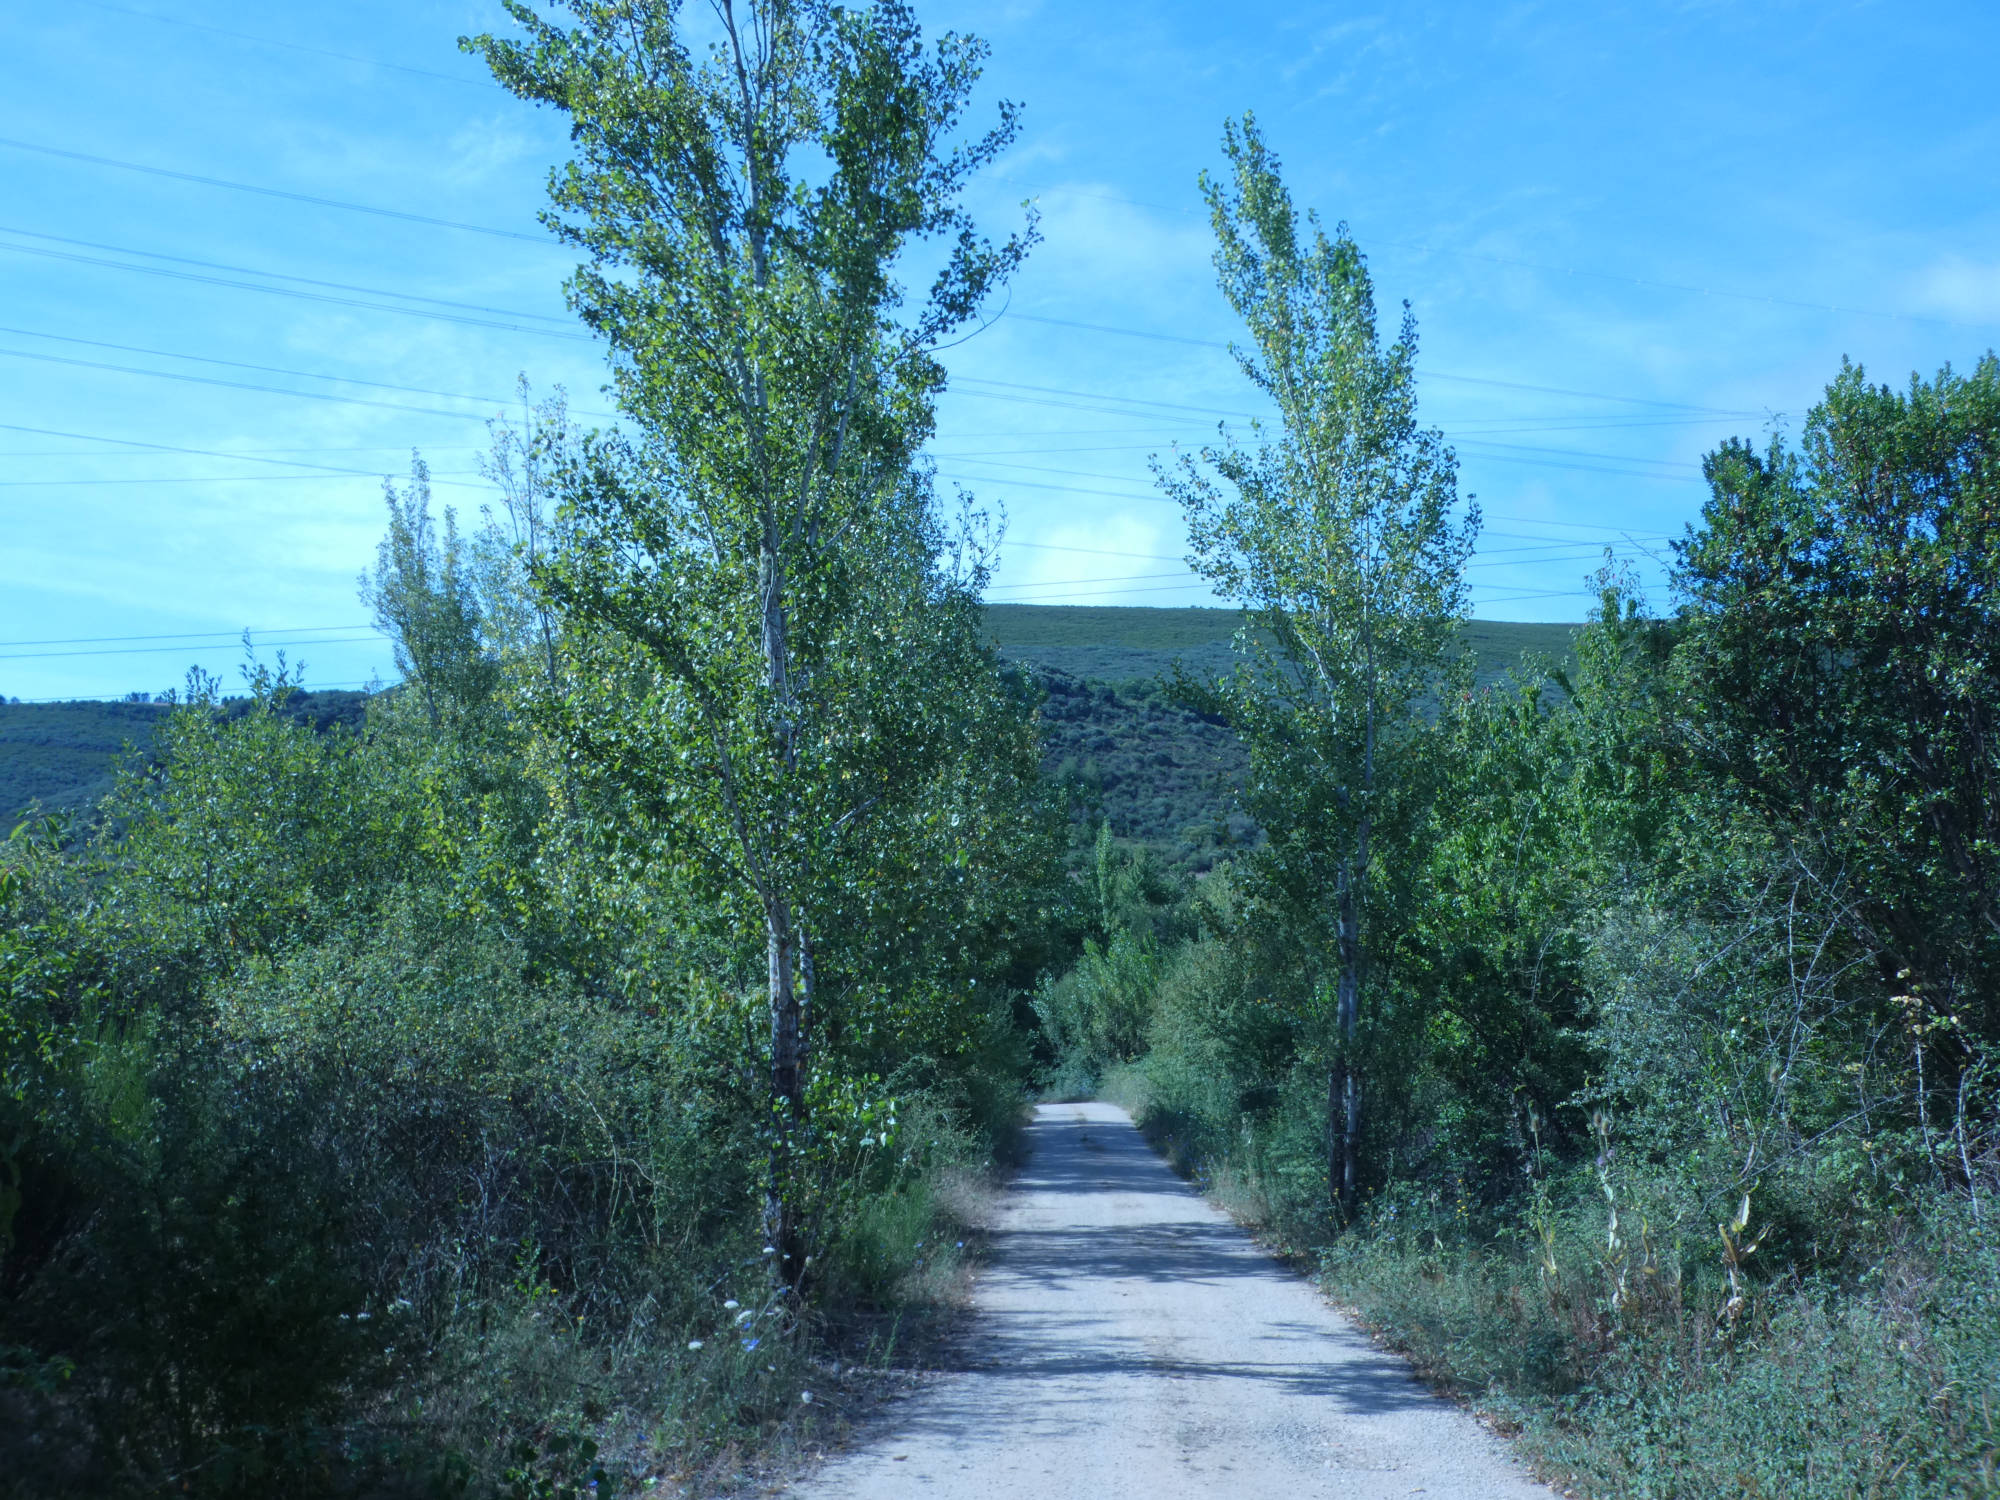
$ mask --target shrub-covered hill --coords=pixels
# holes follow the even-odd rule
[[[1247,757],[1234,732],[1172,703],[1156,678],[1112,682],[1078,677],[1056,668],[1040,667],[1034,675],[1045,696],[1042,707],[1044,770],[1071,793],[1079,810],[1093,821],[1102,817],[1118,836],[1147,843],[1172,864],[1205,869],[1229,846],[1255,836],[1252,823],[1236,808]]]
[[[31,806],[46,812],[74,812],[92,807],[111,789],[119,761],[128,750],[149,754],[157,724],[170,708],[159,702],[85,701],[28,704],[0,702],[0,825],[0,836]],[[350,690],[297,693],[286,706],[292,715],[321,728],[336,722],[359,724],[368,695]],[[225,712],[246,712],[249,699],[230,700]]]
[[[1177,659],[1198,676],[1226,671],[1231,661],[1231,640],[1242,616],[1230,609],[1012,605],[988,605],[986,621],[1002,653],[1012,659],[1089,679],[1114,682],[1153,678],[1169,673]],[[1541,653],[1562,660],[1569,657],[1574,624],[1474,621],[1467,627],[1466,642],[1477,658],[1477,676],[1482,685],[1497,681],[1526,654]]]
[[[33,804],[47,811],[75,810],[90,805],[110,790],[117,762],[128,747],[142,751],[150,748],[156,723],[168,711],[164,704],[78,701],[62,703],[0,704],[0,819],[10,822]]]
[[[1253,824],[1236,808],[1247,757],[1231,730],[1171,703],[1161,684],[1178,661],[1199,677],[1228,671],[1239,615],[1231,610],[997,605],[987,607],[987,622],[1003,654],[1030,670],[1043,692],[1045,772],[1071,791],[1084,815],[1108,822],[1115,835],[1148,844],[1171,865],[1206,869],[1230,846],[1257,837]],[[1474,621],[1466,631],[1467,644],[1477,655],[1476,679],[1490,686],[1529,653],[1569,657],[1572,625]]]
[[[1199,676],[1227,671],[1238,613],[1224,609],[992,605],[986,619],[1002,654],[1032,671],[1046,696],[1044,768],[1076,793],[1083,808],[1109,821],[1115,834],[1147,843],[1174,863],[1205,867],[1231,842],[1252,835],[1247,821],[1233,810],[1244,757],[1231,732],[1169,703],[1159,686],[1178,660]],[[48,811],[79,811],[93,806],[110,789],[118,760],[128,746],[146,753],[166,704],[78,701],[40,704],[0,704],[0,820],[11,821],[32,805]],[[1481,682],[1496,681],[1527,652],[1567,657],[1572,626],[1479,621],[1467,628]],[[289,701],[291,712],[316,724],[360,723],[367,697],[362,692],[301,692]]]

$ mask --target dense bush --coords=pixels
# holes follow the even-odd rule
[[[824,1270],[811,1308],[772,1295],[759,1222],[760,1082],[743,1061],[762,1003],[683,969],[648,976],[539,962],[521,938],[465,916],[456,882],[380,832],[424,797],[392,703],[371,736],[321,740],[276,713],[219,721],[198,701],[170,722],[160,763],[120,797],[94,870],[25,829],[9,846],[4,964],[7,1030],[5,1278],[0,1308],[0,1494],[428,1492],[529,1493],[689,1465],[813,1418],[799,1400],[824,1352],[865,1359],[874,1324],[944,1296],[973,1187],[1014,1125],[1026,1048],[1007,1019],[959,1059],[935,1059],[866,1143],[824,1153],[813,1182]],[[320,813],[346,808],[366,788],[367,816]]]

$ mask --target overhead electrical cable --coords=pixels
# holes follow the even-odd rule
[[[1422,378],[1532,392],[1688,411],[1718,416],[1749,417],[1761,416],[1761,412],[1717,408],[1655,399],[1610,395],[1603,392],[1552,387],[1488,377],[1477,377],[1419,367],[1417,373]],[[1229,343],[1157,334],[1147,330],[1021,313],[1009,310],[1005,318],[1108,334],[1189,344],[1220,350],[1230,349]],[[1205,410],[1201,408],[1180,408],[1186,410]],[[1244,415],[1239,413],[1221,413],[1225,415]]]
[[[244,627],[228,630],[196,632],[158,633],[124,636],[0,641],[0,650],[50,646],[115,644],[133,642],[222,640],[238,642],[246,632],[256,636],[283,634],[293,636],[336,631],[354,631],[374,628],[363,622],[319,627],[285,627],[260,630]]]
[[[499,88],[490,78],[470,78],[273,38],[252,35],[205,23],[109,3],[104,0],[71,0],[72,4],[205,32],[255,44],[315,55],[452,83],[489,89]]]
[[[1416,242],[1371,237],[1371,245],[1519,267],[1566,277],[1585,277],[1701,296],[1789,307],[1798,309],[1958,327],[1983,328],[1997,326],[1992,322],[1963,322],[1930,315],[1816,302],[1761,293],[1738,292],[1640,277],[1624,273],[1568,267],[1478,251],[1460,250]],[[1117,195],[1047,184],[1040,191],[1115,203],[1186,217],[1200,212],[1191,206],[1172,207]]]
[[[1185,577],[1190,583],[1199,581],[1193,574],[1124,575],[1118,577],[1075,579],[1042,580],[1012,584],[994,584],[989,587],[989,592],[998,589],[1016,590],[1079,586],[1091,584],[1141,582],[1169,578]]]
[[[345,475],[380,480],[397,477],[375,470],[358,469],[259,456],[252,453],[169,445],[97,434],[90,434],[0,422],[0,430],[42,436],[103,443],[152,451],[209,457],[221,457],[338,475]],[[446,480],[438,482],[450,487],[492,490],[492,485]]]
[[[54,235],[0,224],[0,233],[78,248],[156,260],[238,275],[248,275],[325,289],[401,299],[455,310],[547,322],[571,328],[576,320],[572,315],[547,314],[476,304],[389,289],[324,280],[141,249]]]
[[[0,488],[43,487],[154,486],[174,484],[269,483],[308,482],[342,482],[350,476],[339,474],[259,474],[255,475],[212,475],[14,480],[0,480]],[[477,471],[430,471],[430,479],[435,482],[443,478],[472,473]]]
[[[13,699],[9,701],[34,705],[89,703],[120,703],[132,701],[127,696],[97,697],[70,695],[68,696]],[[317,684],[304,692],[321,692],[378,688],[393,685],[381,683],[378,677],[363,681],[345,681]],[[165,707],[165,700],[154,698],[147,700]]]
[[[488,405],[513,405],[521,399],[518,394],[507,398],[408,386],[343,375],[293,369],[75,337],[31,330],[0,326],[0,334],[36,338],[81,346],[210,365],[218,367],[362,386],[369,388],[473,402]],[[572,408],[575,415],[611,420],[619,419],[616,413]],[[168,372],[140,372],[166,375]]]
[[[7,661],[106,656],[123,656],[211,651],[226,649],[222,644],[213,646],[183,645],[144,647],[95,648],[81,650],[0,652],[0,661]],[[252,645],[275,649],[295,647],[371,642],[381,644],[381,636],[354,636],[299,640],[253,641]]]
[[[416,406],[406,403],[345,396],[328,392],[303,391],[182,372],[162,371],[40,352],[0,348],[0,357],[16,358],[64,366],[161,379],[183,383],[322,401],[465,421],[484,421],[480,414]]]
[[[575,342],[595,343],[590,335],[560,329],[527,326],[421,308],[306,291],[295,288],[242,281],[161,266],[151,266],[37,246],[0,242],[0,248],[14,253],[126,271],[185,282],[251,291],[338,306],[388,312],[460,325],[523,333]]]
[[[425,225],[529,242],[553,249],[557,246],[552,237],[469,223],[247,183],[59,148],[12,138],[0,137],[0,147],[218,188]]]
[[[1486,455],[1489,449],[1515,453],[1549,455],[1570,458],[1596,459],[1622,463],[1637,463],[1699,471],[1701,466],[1690,461],[1642,458],[1634,455],[1612,454],[1569,449],[1505,443],[1497,443],[1475,438],[1464,441],[1461,445]]]

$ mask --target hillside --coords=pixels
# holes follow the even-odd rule
[[[112,788],[118,764],[127,752],[148,753],[156,726],[171,709],[162,703],[83,701],[28,704],[0,702],[0,837],[32,805],[51,812],[74,812],[89,809]],[[291,713],[322,728],[336,722],[359,725],[365,711],[366,693],[325,691],[295,694],[289,705]],[[246,712],[247,698],[228,702],[226,712]]]
[[[1176,659],[1197,675],[1226,671],[1232,658],[1231,641],[1242,617],[1235,611],[1217,608],[1172,608],[1020,605],[987,605],[986,620],[1002,653],[1010,659],[1059,670],[1077,677],[1116,682],[1153,678],[1170,673]],[[1573,624],[1472,621],[1465,638],[1478,659],[1477,677],[1482,686],[1496,682],[1527,653],[1544,653],[1560,660],[1568,657]]]
[[[1176,867],[1206,869],[1230,846],[1257,837],[1254,825],[1237,809],[1247,757],[1231,730],[1171,704],[1161,685],[1178,661],[1195,675],[1216,676],[1230,668],[1238,613],[1221,609],[995,605],[987,607],[987,622],[1003,655],[1029,669],[1043,691],[1044,769],[1073,793],[1086,816],[1105,818],[1118,836],[1144,842]],[[1477,657],[1476,680],[1490,686],[1530,652],[1566,659],[1574,625],[1473,621],[1466,640]]]
[[[129,747],[143,752],[150,746],[155,726],[168,709],[153,703],[79,701],[41,704],[0,704],[0,820],[8,827],[33,804],[47,811],[70,811],[89,807],[111,789],[118,761]]]
[[[1003,655],[1031,671],[1044,693],[1045,768],[1122,836],[1143,841],[1177,864],[1204,868],[1230,842],[1254,835],[1246,819],[1233,810],[1245,761],[1233,733],[1169,703],[1159,687],[1178,661],[1200,676],[1227,671],[1239,614],[1225,609],[991,605],[986,620]],[[0,704],[0,820],[10,822],[31,804],[54,810],[87,810],[111,788],[117,762],[128,746],[145,753],[165,704],[80,701],[43,704]],[[1481,683],[1495,682],[1528,651],[1566,657],[1572,626],[1481,621],[1467,628]],[[318,724],[361,722],[367,695],[353,691],[297,694],[292,710]]]

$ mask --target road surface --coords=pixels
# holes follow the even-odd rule
[[[1038,1105],[1030,1131],[1031,1157],[1006,1196],[957,1367],[891,1409],[883,1427],[794,1487],[796,1500],[1179,1500],[1183,1497],[1429,1497],[1450,1500],[1550,1500],[1510,1458],[1503,1443],[1462,1412],[1425,1391],[1397,1358],[1387,1355],[1181,1181],[1151,1152],[1123,1112],[1104,1104]]]

